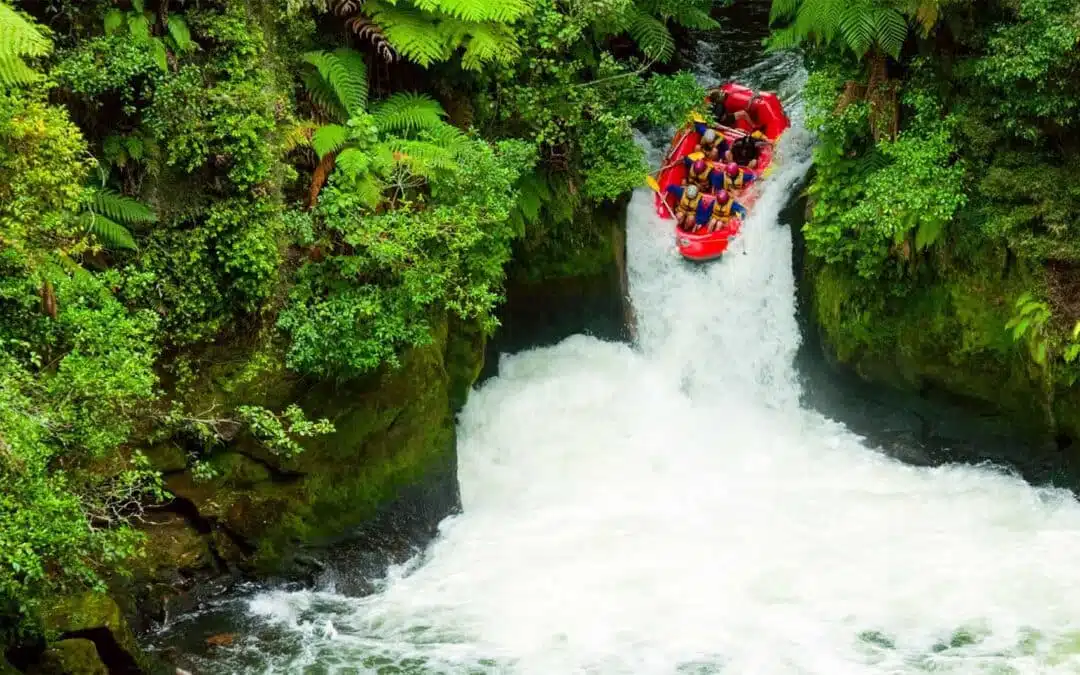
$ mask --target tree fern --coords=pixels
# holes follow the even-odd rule
[[[908,34],[908,21],[901,12],[891,7],[883,6],[871,0],[773,0],[770,20],[774,23],[788,23],[775,30],[769,41],[772,48],[791,48],[809,39],[822,43],[830,43],[839,37],[847,48],[860,57],[874,49],[893,56],[898,55]]]
[[[875,15],[875,39],[881,50],[895,58],[898,57],[908,33],[908,22],[900,12],[890,8],[879,8]]]
[[[367,11],[374,22],[382,28],[383,32],[395,51],[426,68],[436,62],[447,60],[452,53],[447,37],[439,28],[437,17],[413,8],[388,4],[372,0],[367,7]]]
[[[91,210],[95,213],[126,224],[145,223],[156,222],[156,216],[152,210],[138,201],[107,189],[96,189],[91,196]]]
[[[397,138],[392,138],[387,141],[387,146],[394,150],[396,163],[405,165],[413,173],[430,178],[440,172],[453,171],[458,165],[457,157],[454,152],[437,144],[428,141]]]
[[[101,214],[89,212],[83,214],[81,218],[84,230],[96,237],[106,248],[136,250],[137,246],[135,241],[129,230],[122,225]]]
[[[819,42],[831,42],[837,35],[846,10],[849,17],[857,17],[861,16],[862,3],[856,0],[854,5],[850,0],[803,0],[796,15],[794,24],[796,33],[802,38],[811,38]]]
[[[533,8],[531,3],[526,0],[414,0],[414,4],[418,9],[428,12],[445,14],[466,21],[511,23],[530,13]]]
[[[431,129],[441,124],[446,115],[441,105],[426,95],[411,93],[398,93],[374,105],[371,112],[380,131],[392,133],[413,132],[425,129]]]
[[[41,56],[49,52],[52,43],[40,33],[33,23],[24,18],[9,6],[0,2],[0,85],[13,85],[33,82],[41,76],[25,64],[24,58]]]
[[[338,101],[334,92],[317,71],[309,70],[301,73],[301,79],[313,104],[324,118],[344,122],[348,117],[348,113]]]
[[[307,147],[311,146],[314,133],[318,128],[316,124],[310,121],[301,121],[285,130],[282,140],[285,152],[290,152],[298,148]]]
[[[338,155],[336,168],[351,179],[355,179],[369,171],[372,164],[371,157],[365,152],[356,148],[347,148]]]
[[[340,48],[332,52],[320,51],[307,52],[303,56],[303,60],[315,68],[326,87],[319,88],[324,97],[327,90],[333,93],[336,104],[350,116],[358,114],[366,108],[368,95],[367,71],[362,55],[350,49]]]
[[[462,56],[462,67],[467,70],[480,70],[485,63],[494,62],[508,65],[520,58],[521,50],[519,44],[510,29],[498,25],[479,23],[473,23],[463,27],[462,31],[466,36],[462,41],[465,46],[465,50]]]
[[[311,139],[311,145],[320,159],[331,153],[335,152],[344,147],[347,141],[347,130],[343,126],[335,124],[329,124],[318,128],[314,132]]]
[[[364,15],[357,15],[347,20],[347,24],[358,37],[369,42],[386,62],[394,62],[397,58],[397,54],[393,49],[386,37],[382,28],[376,24],[368,17]]]
[[[719,24],[708,15],[713,3],[708,0],[637,0],[636,5],[638,11],[651,15],[665,21],[669,20],[688,28],[704,30],[718,28]]]
[[[677,10],[670,15],[671,20],[678,24],[687,28],[702,30],[707,30],[719,28],[720,24],[710,16],[708,12],[702,9],[688,5]]]
[[[383,192],[386,186],[382,181],[375,176],[369,173],[356,180],[353,187],[355,193],[363,204],[369,208],[373,209],[378,206],[382,200]]]
[[[662,62],[668,61],[674,53],[674,40],[664,21],[660,20],[641,11],[637,11],[630,21],[628,31],[639,47],[649,58]]]

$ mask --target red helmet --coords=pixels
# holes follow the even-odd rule
[[[721,204],[727,203],[730,197],[726,190],[721,189],[716,195],[716,200]]]
[[[693,171],[696,173],[700,173],[706,169],[706,163],[703,159],[699,159],[693,163]]]
[[[728,175],[733,177],[737,175],[739,171],[739,167],[736,163],[732,162],[726,166],[726,172]]]

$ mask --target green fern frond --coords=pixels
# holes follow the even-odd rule
[[[490,24],[474,23],[465,26],[464,30],[468,35],[463,42],[465,46],[465,50],[462,56],[462,67],[467,70],[480,70],[485,64],[493,62],[508,65],[516,61],[521,56],[521,49],[512,31],[506,27]]]
[[[426,141],[406,139],[391,139],[385,144],[394,151],[396,163],[404,165],[413,173],[427,177],[433,176],[441,172],[451,171],[457,168],[458,162],[454,154],[450,152],[445,148]]]
[[[345,121],[348,117],[348,112],[338,101],[334,92],[317,71],[312,70],[301,72],[301,79],[315,107],[328,119],[339,121]]]
[[[831,42],[836,36],[838,32],[843,30],[842,25],[845,12],[852,15],[861,15],[861,4],[857,0],[854,4],[849,0],[803,0],[798,10],[794,23],[795,33],[801,41],[808,38],[812,38],[818,42]]]
[[[368,172],[371,166],[371,157],[366,153],[356,148],[347,148],[340,153],[336,159],[335,170],[341,172],[353,180]]]
[[[362,55],[350,49],[340,48],[332,52],[320,51],[307,52],[303,56],[303,61],[315,67],[324,82],[333,93],[338,106],[351,116],[361,113],[366,108],[368,94],[367,71]]]
[[[445,14],[464,21],[485,22],[512,23],[532,12],[533,8],[532,3],[526,0],[414,0],[414,4],[418,9],[429,12]]]
[[[190,30],[183,15],[177,14],[171,14],[168,18],[167,30],[175,45],[177,51],[184,52],[193,50],[196,46],[191,37]]]
[[[551,191],[545,179],[534,171],[522,177],[516,185],[518,196],[515,205],[516,210],[520,213],[523,223],[527,225],[536,222],[539,218],[541,210],[544,204],[551,199]]]
[[[385,184],[375,176],[368,174],[355,181],[353,188],[354,193],[364,205],[371,209],[376,208],[382,200],[382,196],[385,189]]]
[[[22,60],[17,57],[13,57],[12,59],[0,60],[0,85],[9,85],[28,84],[38,80],[42,76],[38,72],[26,65]]]
[[[372,106],[371,114],[380,131],[393,133],[412,132],[433,128],[441,124],[446,115],[441,105],[426,95],[411,93],[398,93]]]
[[[302,121],[287,129],[283,136],[283,145],[286,153],[302,147],[311,147],[313,135],[317,128],[316,123],[309,121]]]
[[[449,40],[445,30],[441,30],[438,21],[431,15],[414,9],[370,0],[367,10],[374,22],[381,27],[385,36],[395,51],[422,66],[427,67],[436,62],[448,60],[455,46]]]
[[[32,23],[6,4],[0,4],[0,85],[24,84],[37,80],[41,76],[24,62],[23,58],[42,56],[50,51],[52,44]]]
[[[769,19],[770,25],[780,20],[788,19],[794,16],[798,9],[800,0],[772,0]]]
[[[106,216],[116,221],[129,224],[134,223],[151,223],[157,220],[156,216],[150,208],[134,199],[130,198],[108,189],[98,189],[93,191],[91,199],[91,210],[96,214]]]
[[[667,62],[674,53],[674,41],[671,34],[663,21],[644,13],[638,12],[629,25],[628,31],[639,47],[648,57],[661,62]]]
[[[389,142],[381,142],[370,149],[370,162],[369,173],[376,174],[380,176],[387,176],[393,169],[397,161],[395,157],[395,151]]]
[[[671,20],[685,28],[701,30],[709,30],[719,28],[720,24],[710,16],[708,12],[703,9],[690,5],[677,5],[675,9],[669,15]]]
[[[888,8],[877,9],[874,15],[874,37],[881,50],[894,58],[898,57],[908,33],[908,22],[902,14],[894,9]]]
[[[862,7],[854,5],[843,13],[839,27],[844,41],[851,50],[859,57],[865,55],[874,42],[875,32],[875,27],[872,14],[868,12]]]
[[[83,218],[84,230],[98,239],[105,247],[113,249],[121,249],[136,250],[137,246],[133,237],[127,228],[103,215],[92,213],[86,213]]]
[[[458,128],[446,123],[442,123],[437,126],[422,132],[418,140],[426,141],[444,150],[452,157],[459,159],[473,151],[474,147],[472,139]]]
[[[335,124],[329,124],[318,128],[313,134],[311,140],[311,145],[320,159],[330,153],[335,152],[344,146],[347,140],[347,130],[343,126]]]
[[[800,44],[802,40],[798,35],[792,25],[784,28],[773,30],[766,40],[766,45],[769,50],[782,50],[795,48]]]

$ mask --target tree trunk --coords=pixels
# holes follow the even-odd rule
[[[317,203],[318,197],[330,174],[335,167],[336,153],[329,153],[320,160],[313,173],[311,185],[309,191],[308,210],[313,209]]]

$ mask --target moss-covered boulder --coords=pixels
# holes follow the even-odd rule
[[[116,602],[109,595],[93,592],[87,592],[57,599],[42,611],[42,621],[47,636],[58,638],[63,642],[79,639],[90,641],[95,645],[96,651],[111,672],[148,672],[152,670],[150,661],[137,645],[134,634]],[[74,655],[85,653],[85,646],[72,647]]]
[[[42,655],[39,662],[31,671],[35,675],[109,675],[109,670],[101,660],[95,643],[88,639],[75,638],[63,640],[50,645]]]

